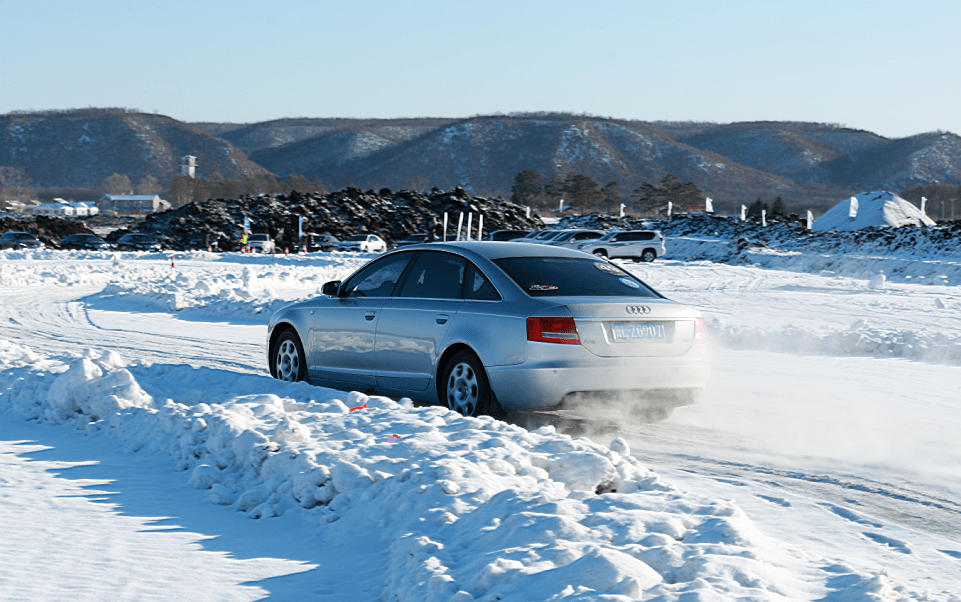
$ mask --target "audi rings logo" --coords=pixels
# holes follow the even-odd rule
[[[651,308],[647,306],[639,305],[631,305],[626,307],[627,314],[638,315],[642,315],[651,313]]]

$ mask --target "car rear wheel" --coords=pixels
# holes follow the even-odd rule
[[[275,345],[272,361],[273,373],[275,378],[289,382],[308,381],[305,354],[299,338],[293,330],[287,329],[280,336]]]
[[[465,350],[455,353],[446,365],[443,388],[444,400],[449,409],[460,413],[465,416],[491,415],[496,405],[486,375],[480,361],[474,353]]]
[[[640,260],[643,262],[653,262],[657,256],[655,252],[651,249],[647,249],[642,252]]]

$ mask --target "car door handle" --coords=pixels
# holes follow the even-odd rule
[[[449,315],[447,314],[438,314],[436,318],[436,322],[439,324],[443,324],[447,323],[449,319]]]
[[[373,320],[376,316],[376,312],[372,310],[368,310],[365,315],[365,319],[369,321]]]

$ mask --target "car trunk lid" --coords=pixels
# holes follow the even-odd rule
[[[609,300],[586,302],[581,299],[564,304],[574,318],[581,344],[594,354],[603,357],[628,357],[673,356],[684,354],[695,342],[695,321],[701,317],[692,307],[663,299],[640,299],[614,302]]]

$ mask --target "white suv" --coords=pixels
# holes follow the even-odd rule
[[[377,235],[369,234],[358,234],[350,237],[340,243],[339,248],[340,251],[350,251],[370,253],[382,253],[387,251],[387,243]]]
[[[249,252],[266,253],[274,253],[276,248],[273,240],[271,240],[268,234],[250,234],[247,240],[247,248]]]
[[[641,230],[633,230],[631,231],[612,231],[600,238],[583,244],[578,247],[579,250],[612,259],[617,258],[628,258],[636,261],[651,262],[666,254],[665,240],[659,231]]]

